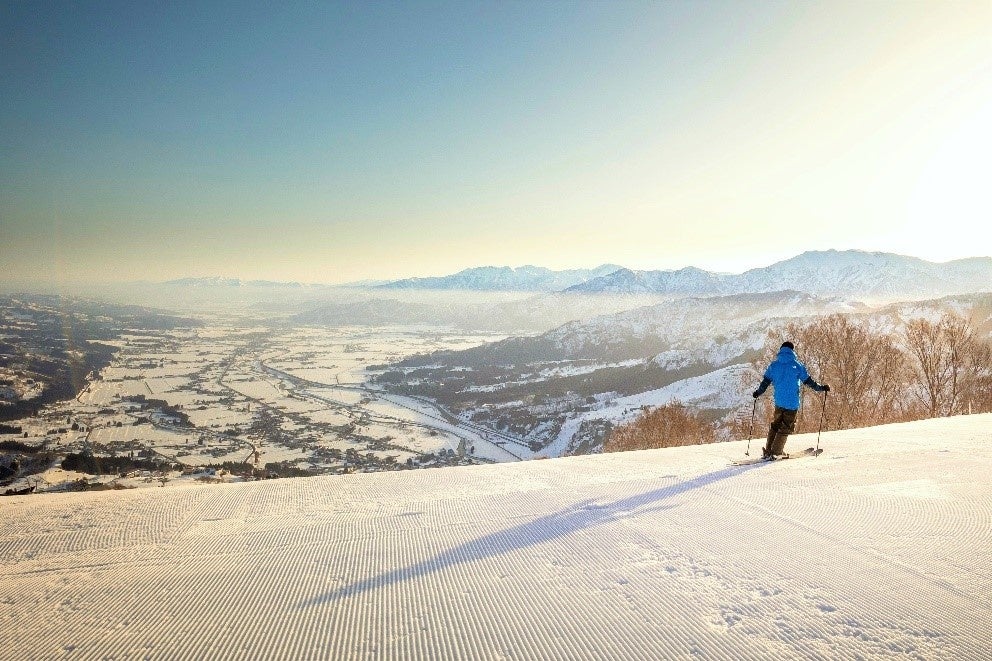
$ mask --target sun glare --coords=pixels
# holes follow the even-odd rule
[[[986,236],[984,227],[992,220],[992,196],[988,184],[989,174],[992,170],[992,128],[989,123],[992,113],[992,101],[988,101],[965,122],[959,125],[940,142],[920,172],[915,186],[907,200],[907,226],[911,231],[907,233],[904,250],[913,254],[939,259],[959,252],[962,241],[975,242]],[[986,254],[989,246],[975,244],[976,254]]]

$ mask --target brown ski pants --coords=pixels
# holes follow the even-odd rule
[[[788,436],[792,433],[794,429],[798,411],[783,408],[776,406],[772,422],[769,431],[765,448],[766,453],[778,455],[783,453]]]

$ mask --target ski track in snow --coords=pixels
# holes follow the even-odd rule
[[[0,502],[4,531],[0,544],[0,658],[34,658],[635,659],[699,657],[713,659],[985,659],[992,640],[992,485],[992,414],[826,433],[822,457],[730,468],[727,460],[743,453],[745,442],[500,465],[131,491],[11,497]],[[815,435],[792,437],[790,449],[814,444]]]

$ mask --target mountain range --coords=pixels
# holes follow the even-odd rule
[[[673,270],[635,270],[614,264],[604,264],[594,268],[558,270],[535,266],[486,266],[470,268],[446,276],[410,278],[390,281],[370,280],[336,285],[340,288],[403,291],[529,292],[534,293],[652,295],[680,297],[691,296],[719,296],[792,290],[820,296],[854,297],[863,300],[915,300],[960,294],[992,291],[992,257],[975,257],[939,263],[892,253],[851,250],[806,251],[792,258],[736,274],[709,271],[691,266]],[[161,284],[188,289],[327,290],[327,285],[217,277],[175,279]]]
[[[561,291],[620,270],[620,265],[605,264],[592,269],[577,269],[557,271],[537,266],[507,267],[486,266],[466,269],[450,276],[413,278],[394,281],[380,286],[384,289],[422,289],[488,291],[525,291],[546,292]]]
[[[693,267],[671,270],[638,271],[607,264],[594,269],[557,271],[532,266],[518,267],[484,267],[468,269],[449,276],[398,280],[381,286],[387,289],[416,289],[494,291],[561,291],[572,293],[654,294],[684,296],[708,296],[793,290],[819,295],[882,299],[926,298],[974,292],[992,291],[992,257],[977,257],[940,263],[897,254],[854,250],[810,251],[766,267],[752,269],[740,274],[716,273]]]

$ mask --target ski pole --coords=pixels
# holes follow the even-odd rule
[[[822,406],[820,423],[818,431],[816,449],[816,456],[819,456],[820,434],[822,431],[824,421],[826,402],[829,391],[824,391],[823,396],[823,401]]]
[[[754,421],[756,408],[757,398],[754,398],[753,403],[752,414],[749,428],[747,450],[746,448],[745,456],[749,456],[749,451],[751,438],[753,430]]]

